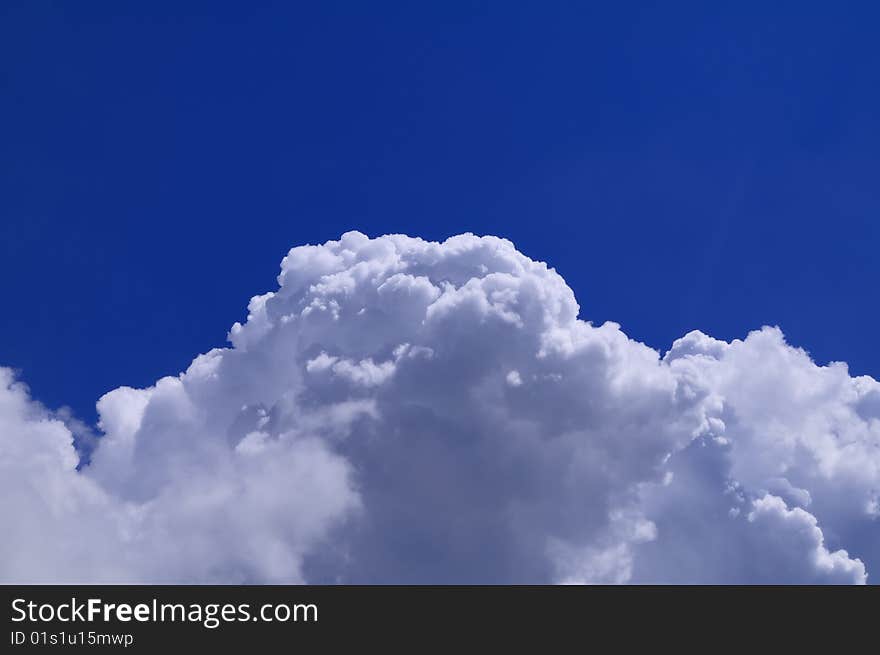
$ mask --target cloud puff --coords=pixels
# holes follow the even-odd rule
[[[15,526],[0,558],[0,580],[11,581],[494,583],[571,582],[864,582],[880,548],[880,384],[868,377],[850,378],[844,364],[816,367],[807,354],[786,344],[779,329],[766,328],[729,344],[693,331],[664,355],[627,337],[615,323],[594,326],[581,320],[573,292],[553,269],[527,258],[505,239],[460,235],[437,244],[396,234],[373,239],[353,231],[323,245],[296,247],[283,259],[278,290],[251,299],[247,320],[230,330],[231,347],[202,354],[178,377],[164,378],[148,389],[117,388],[98,401],[100,435],[89,464],[78,470],[71,429],[34,403],[5,369],[0,386],[0,445],[2,456],[5,524]]]

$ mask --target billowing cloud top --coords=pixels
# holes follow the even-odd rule
[[[323,245],[296,247],[283,259],[278,290],[251,299],[247,321],[230,329],[231,347],[201,354],[181,376],[163,378],[147,389],[116,388],[98,401],[101,435],[89,465],[80,469],[69,422],[34,402],[8,369],[0,369],[0,459],[5,537],[0,544],[0,579],[4,582],[346,582],[373,583],[699,582],[862,583],[880,559],[880,383],[869,377],[850,377],[844,364],[816,366],[805,352],[787,345],[779,329],[765,328],[729,344],[695,331],[678,340],[665,356],[628,338],[615,323],[594,326],[580,319],[573,292],[553,269],[527,258],[503,238],[460,235],[437,244],[396,234],[373,239],[353,231]]]

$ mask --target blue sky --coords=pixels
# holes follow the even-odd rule
[[[0,291],[5,309],[0,328],[0,365],[17,367],[40,399],[51,406],[67,404],[91,421],[97,396],[121,384],[139,386],[184,369],[195,354],[223,344],[228,326],[244,317],[248,297],[273,288],[279,260],[295,244],[326,241],[354,228],[371,235],[399,231],[436,240],[462,231],[505,236],[531,257],[549,261],[575,290],[585,319],[617,321],[633,337],[661,350],[692,328],[729,340],[764,324],[779,324],[793,344],[807,348],[819,362],[844,359],[855,373],[880,374],[880,310],[877,306],[880,121],[880,52],[875,45],[878,12],[867,4],[741,3],[724,8],[712,3],[436,3],[321,3],[310,8],[297,3],[151,3],[135,9],[114,3],[30,2],[4,2],[0,24],[3,135],[0,159]]]

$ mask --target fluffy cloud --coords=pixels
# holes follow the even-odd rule
[[[14,527],[0,554],[0,580],[9,581],[262,582],[864,582],[880,551],[880,384],[868,377],[851,378],[842,363],[820,368],[770,327],[728,344],[695,331],[676,342],[666,356],[629,338],[612,322],[597,327],[581,320],[574,294],[555,271],[522,255],[506,239],[460,235],[438,244],[395,234],[373,240],[354,231],[324,245],[293,248],[282,263],[278,290],[251,299],[247,320],[230,330],[231,347],[202,354],[178,377],[164,378],[148,389],[117,388],[98,401],[100,435],[89,464],[78,471],[72,424],[36,405],[8,371],[0,369],[0,442],[5,524]]]

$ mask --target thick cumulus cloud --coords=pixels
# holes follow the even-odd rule
[[[768,327],[728,344],[695,331],[678,340],[665,355],[628,338],[615,323],[596,326],[581,320],[573,292],[554,270],[527,258],[504,239],[461,235],[439,244],[399,235],[370,239],[354,231],[324,245],[293,248],[282,263],[278,290],[251,299],[247,320],[230,330],[231,347],[201,354],[181,376],[164,378],[148,389],[119,388],[99,399],[99,435],[89,464],[78,469],[73,422],[36,404],[9,371],[0,368],[0,458],[7,537],[0,546],[0,577],[3,581],[262,582],[512,582],[866,582],[868,570],[880,566],[880,384],[869,377],[850,377],[844,364],[817,367],[806,353],[786,344],[780,330]]]

